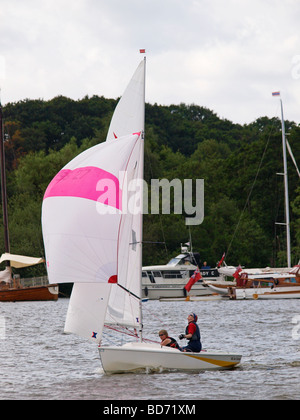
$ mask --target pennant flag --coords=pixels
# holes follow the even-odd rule
[[[195,271],[191,277],[190,278],[188,282],[185,286],[186,291],[189,292],[194,284],[203,277],[201,276],[198,266]]]
[[[225,252],[224,252],[222,257],[218,263],[217,264],[217,268],[220,268],[225,258]]]
[[[140,53],[145,53],[146,52],[145,49],[140,49],[140,51],[139,49]]]
[[[277,92],[272,92],[272,96],[280,96],[280,92],[279,91]]]

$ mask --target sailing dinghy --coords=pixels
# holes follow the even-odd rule
[[[145,80],[145,58],[138,67],[114,113],[107,136],[106,142],[97,145],[79,155],[66,165],[49,184],[44,197],[42,211],[42,221],[44,241],[49,279],[58,283],[74,282],[65,325],[65,332],[77,334],[98,343],[103,370],[107,373],[125,372],[154,369],[196,370],[232,368],[240,362],[242,355],[216,351],[204,351],[200,353],[184,353],[172,348],[162,347],[156,343],[147,343],[142,336],[142,291],[141,287],[142,271],[142,236],[144,140]],[[107,346],[100,344],[104,326],[111,328],[132,328],[137,342],[116,346]]]

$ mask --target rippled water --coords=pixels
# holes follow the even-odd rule
[[[131,400],[242,399],[300,399],[300,393],[300,305],[300,300],[256,301],[210,301],[188,302],[167,302],[149,301],[144,304],[144,323],[147,336],[155,338],[159,329],[167,328],[174,337],[185,330],[187,314],[192,311],[199,315],[199,323],[204,348],[221,349],[243,353],[242,365],[234,370],[193,373],[166,372],[166,373],[107,375],[102,372],[97,346],[76,336],[63,334],[63,327],[69,299],[60,299],[56,302],[0,303],[0,346],[1,350],[0,373],[1,399],[66,399]]]

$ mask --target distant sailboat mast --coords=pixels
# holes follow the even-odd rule
[[[283,109],[282,99],[280,99],[281,108],[282,136],[283,153],[284,175],[285,197],[285,209],[286,227],[287,249],[287,263],[288,267],[291,267],[291,255],[290,232],[290,228],[289,205],[288,182],[287,165],[286,142],[285,126],[284,122]]]
[[[3,218],[4,232],[5,252],[10,253],[10,243],[9,239],[8,220],[7,202],[6,187],[6,181],[5,162],[4,139],[4,132],[3,115],[1,101],[0,104],[0,151],[1,173],[1,186],[2,200]],[[10,267],[10,262],[6,260],[6,266]]]
[[[286,138],[285,127],[283,109],[282,99],[280,97],[281,113],[282,136],[283,159],[283,167],[284,171],[282,175],[284,176],[285,199],[285,223],[275,223],[283,225],[282,224],[286,226],[286,230],[287,252],[287,265],[290,269],[291,265],[291,250],[290,231],[290,227],[289,204],[288,181],[287,165]],[[280,92],[275,92],[271,94],[274,96],[280,96]]]

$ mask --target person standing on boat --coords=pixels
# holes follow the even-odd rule
[[[208,264],[207,266],[207,262],[205,260],[201,268],[202,269],[210,269],[211,268]]]
[[[175,348],[180,349],[180,348],[177,342],[174,338],[168,336],[168,332],[165,330],[160,330],[159,332],[159,336],[161,340],[161,346],[166,346]]]
[[[198,318],[196,314],[191,312],[188,316],[188,325],[186,328],[185,334],[181,334],[180,333],[179,338],[181,341],[185,337],[188,341],[189,339],[188,345],[181,349],[185,352],[200,352],[202,348],[200,330],[197,324],[197,320]]]

